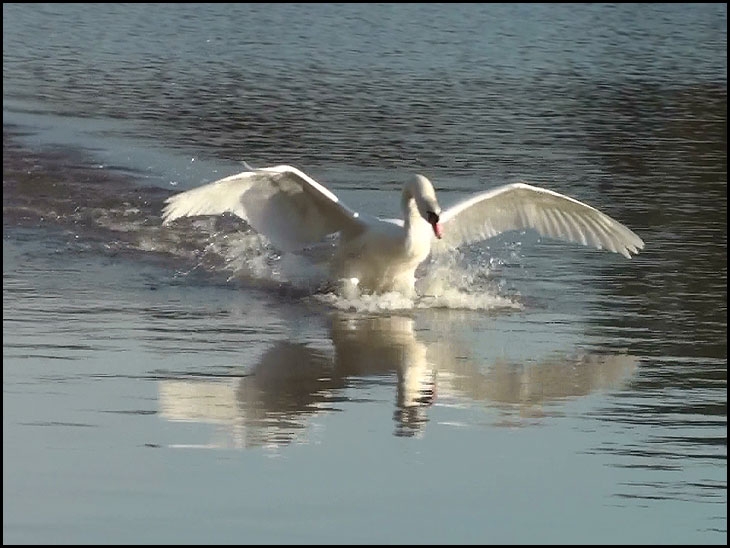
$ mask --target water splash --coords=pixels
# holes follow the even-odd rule
[[[431,308],[440,308],[470,310],[522,309],[515,297],[507,296],[492,275],[499,263],[498,259],[481,255],[456,253],[433,258],[418,268],[415,295],[407,295],[397,292],[372,294],[333,289],[336,285],[328,276],[327,262],[334,250],[334,242],[327,242],[299,253],[280,253],[271,246],[264,236],[251,232],[221,230],[213,223],[199,222],[195,229],[207,234],[207,242],[197,258],[197,266],[216,272],[226,272],[227,280],[289,288],[297,294],[338,310],[372,313]],[[168,252],[180,252],[178,243],[168,247]]]

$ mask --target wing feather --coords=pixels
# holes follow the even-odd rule
[[[543,236],[608,250],[630,257],[644,247],[644,242],[631,230],[593,207],[561,194],[522,183],[515,183],[482,193],[465,200],[446,210],[441,216],[444,237],[434,245],[434,250],[457,247],[464,244],[489,238],[506,231],[533,229]]]
[[[359,214],[340,202],[335,194],[299,170],[289,166],[275,166],[237,174],[170,197],[163,209],[163,220],[165,224],[183,216],[234,214],[245,220],[258,232],[266,236],[277,247],[285,251],[296,250],[319,241],[329,234],[343,231],[354,234],[364,229],[364,223]]]

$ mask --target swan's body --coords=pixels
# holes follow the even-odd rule
[[[418,175],[404,185],[401,203],[404,220],[383,219],[358,213],[341,203],[333,193],[297,169],[289,166],[278,166],[240,173],[170,197],[163,211],[165,224],[182,216],[217,215],[229,212],[241,217],[283,251],[294,251],[318,242],[331,233],[339,233],[339,244],[331,265],[333,278],[357,285],[360,290],[379,292],[395,290],[408,293],[413,292],[416,268],[432,253],[492,237],[509,230],[535,229],[541,235],[606,249],[629,257],[644,247],[643,241],[629,229],[601,212],[570,197],[522,183],[509,184],[471,197],[442,212],[431,184],[425,177]]]

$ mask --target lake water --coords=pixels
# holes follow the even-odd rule
[[[657,5],[117,5],[3,4],[3,543],[593,543],[727,544],[727,4]],[[417,300],[386,296],[346,300],[310,286],[301,257],[281,256],[235,218],[198,218],[161,228],[161,202],[171,194],[242,170],[241,161],[257,166],[291,163],[325,184],[354,209],[397,216],[401,181],[415,171],[435,182],[442,205],[505,183],[524,180],[588,201],[640,234],[647,246],[635,259],[542,239],[531,233],[509,233],[423,267]]]

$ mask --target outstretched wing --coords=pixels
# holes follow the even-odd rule
[[[358,214],[340,202],[332,192],[297,169],[289,166],[276,166],[237,174],[167,198],[163,213],[164,224],[183,216],[216,215],[230,212],[244,219],[258,232],[264,235],[278,248],[285,251],[292,251],[319,241],[327,235],[340,231],[356,234],[365,227]]]
[[[444,236],[437,246],[456,247],[462,244],[487,239],[509,230],[534,229],[542,236],[565,240],[622,254],[628,258],[644,247],[644,242],[630,229],[594,208],[564,195],[522,183],[515,183],[476,195],[451,207],[440,216]],[[435,243],[434,249],[439,250]]]

